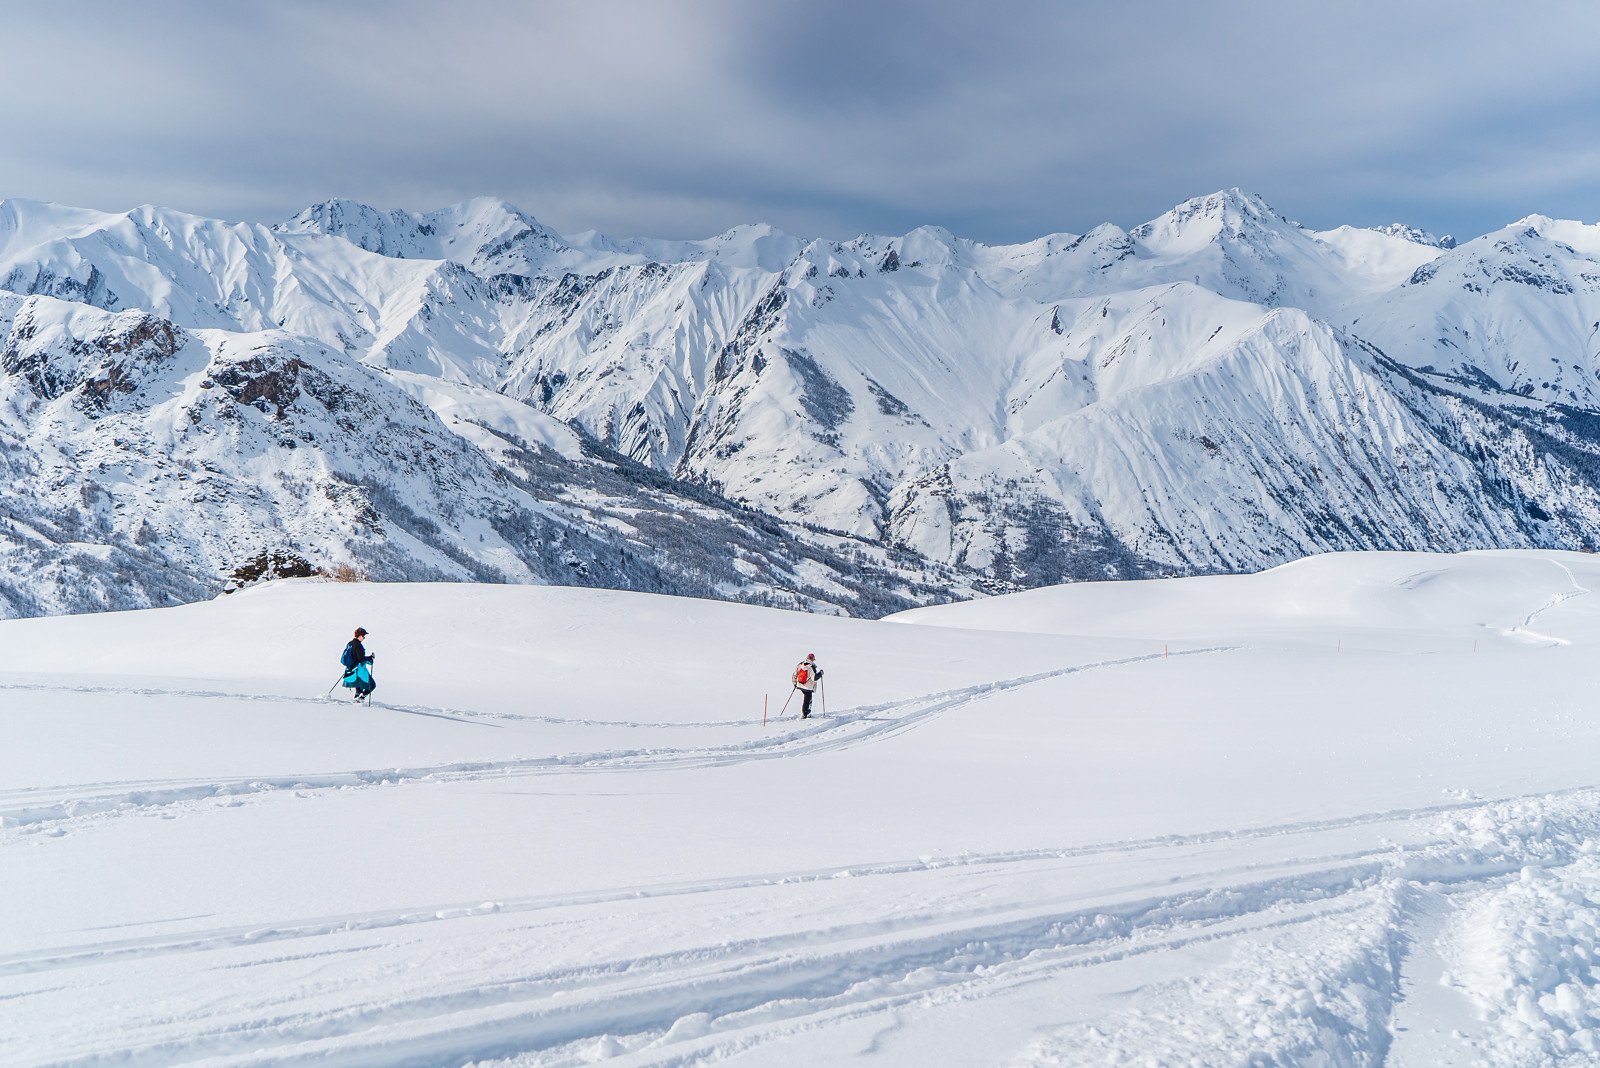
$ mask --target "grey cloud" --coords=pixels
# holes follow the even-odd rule
[[[1533,5],[1351,2],[1310,5],[1245,2],[1088,4],[923,2],[769,4],[726,1],[525,4],[502,0],[241,4],[86,0],[68,26],[54,7],[8,13],[8,65],[1,71],[0,192],[120,209],[145,200],[215,215],[273,220],[331,194],[422,210],[481,193],[501,194],[561,229],[699,237],[742,222],[768,221],[805,235],[892,232],[930,221],[983,240],[1014,240],[1111,221],[1136,224],[1188,196],[1242,184],[1311,226],[1404,221],[1470,236],[1534,211],[1592,219],[1600,69],[1591,59],[1600,10],[1572,1]]]

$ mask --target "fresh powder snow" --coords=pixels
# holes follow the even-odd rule
[[[1600,1057],[1600,903],[1600,720],[1595,710],[1600,564],[1584,553],[1326,554],[1255,575],[1077,584],[858,621],[697,599],[545,586],[275,582],[186,607],[0,622],[6,733],[0,762],[0,1063],[35,1064],[837,1064],[1590,1064]],[[358,624],[377,659],[375,704],[356,707],[338,684],[340,649]],[[817,717],[801,723],[787,699],[789,671],[809,651],[826,671]]]

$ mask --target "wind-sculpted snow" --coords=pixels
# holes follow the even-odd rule
[[[1401,225],[1310,231],[1237,188],[1188,201],[1148,222],[989,247],[934,227],[840,241],[808,239],[753,224],[698,242],[558,234],[515,206],[487,197],[422,215],[330,199],[273,228],[211,220],[153,206],[112,214],[18,200],[0,202],[0,291],[14,292],[1,370],[16,405],[6,463],[29,473],[58,464],[83,429],[52,423],[62,456],[40,444],[43,409],[70,393],[79,412],[183,420],[228,446],[205,459],[255,489],[271,453],[250,454],[222,408],[178,400],[177,367],[189,354],[226,352],[237,369],[206,381],[266,414],[298,487],[265,512],[239,500],[209,515],[210,536],[147,519],[149,480],[94,477],[111,529],[67,530],[59,501],[34,521],[27,571],[59,577],[0,589],[12,612],[61,611],[88,604],[151,604],[221,583],[243,554],[287,550],[326,570],[345,563],[374,577],[490,577],[702,592],[869,612],[975,591],[1069,580],[1260,569],[1323,550],[1588,546],[1600,517],[1600,243],[1595,227],[1536,216],[1459,245]],[[602,550],[619,515],[585,484],[607,482],[606,502],[634,496],[618,479],[708,501],[737,526],[759,525],[792,548],[672,563]],[[120,425],[123,447],[179,466],[193,460],[168,428],[140,440]],[[372,399],[357,418],[327,418],[315,392],[323,379]],[[334,511],[362,515],[361,496],[391,523],[330,524],[320,482],[351,482]],[[720,544],[728,533],[684,507],[675,539]],[[520,464],[517,441],[555,450],[561,463]],[[183,561],[178,578],[135,575],[153,558]],[[419,435],[414,401],[451,407]],[[842,581],[855,552],[871,556],[875,573]],[[562,498],[562,535],[549,526],[551,497]],[[431,472],[417,491],[393,472]]]

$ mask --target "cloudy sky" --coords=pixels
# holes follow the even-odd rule
[[[1281,211],[1315,228],[1400,221],[1471,237],[1530,213],[1600,220],[1600,5],[1584,0],[1431,3],[1424,0],[1120,0],[1106,3],[859,0],[696,0],[555,2],[378,0],[79,0],[0,6],[0,193],[120,211],[145,201],[226,218],[274,221],[329,195],[422,211],[484,193],[504,196],[558,229],[674,237],[705,236],[741,222],[766,221],[809,237],[900,231],[931,222],[991,243],[1146,220],[1187,197],[1235,185],[1261,193]]]

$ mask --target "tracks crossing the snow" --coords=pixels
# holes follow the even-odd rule
[[[720,745],[677,748],[669,745],[500,760],[460,761],[433,765],[289,775],[242,776],[213,780],[137,781],[0,791],[0,829],[19,828],[35,831],[66,821],[139,813],[155,808],[220,798],[243,798],[282,791],[319,791],[420,782],[454,782],[551,773],[610,772],[706,768],[812,755],[885,739],[915,728],[936,717],[1008,691],[1080,673],[1147,662],[1164,657],[1158,653],[1087,663],[954,689],[893,702],[864,706],[803,722],[790,717],[776,731]],[[227,698],[231,695],[202,691],[102,687],[71,690],[110,696]],[[475,714],[452,710],[401,706],[396,709],[451,717]],[[1225,646],[1172,653],[1179,658],[1227,651]],[[722,722],[687,726],[738,726]],[[293,698],[257,697],[253,700],[297,700]]]
[[[0,1027],[47,1004],[139,983],[146,1001],[117,1007],[117,1029],[48,1036],[55,1062],[433,1064],[500,1060],[509,1065],[578,1064],[604,1057],[626,1064],[692,1065],[745,1056],[758,1064],[782,1049],[865,1028],[892,1049],[898,1024],[934,1006],[1056,998],[1105,1010],[1092,1022],[1064,1020],[1011,1048],[1017,1064],[1178,1057],[1199,1048],[1219,1063],[1254,1056],[1280,1062],[1380,1063],[1397,1044],[1390,1022],[1415,980],[1408,971],[1419,931],[1456,930],[1466,913],[1493,915],[1501,897],[1520,890],[1557,911],[1600,847],[1600,790],[1587,787],[1490,802],[1478,799],[1109,842],[931,856],[593,887],[579,891],[305,916],[279,915],[246,925],[208,926],[203,917],[156,921],[148,931],[75,939],[0,956]],[[992,696],[1081,672],[1114,669],[1155,658],[1146,655],[1079,665],[866,707],[723,744],[616,749],[523,759],[448,762],[397,769],[277,777],[123,781],[0,793],[0,849],[26,849],[31,834],[221,799],[431,783],[445,786],[540,775],[712,770],[880,743]],[[1538,1047],[1508,1023],[1461,1039],[1491,1064],[1497,1051]],[[245,973],[250,995],[222,1005],[209,996],[210,975]],[[614,931],[649,928],[648,953]],[[106,696],[170,697],[173,691],[104,689]],[[469,719],[462,710],[419,709]],[[1464,966],[1454,956],[1430,970]]]
[[[176,956],[203,955],[220,966],[258,971],[263,990],[294,981],[309,963],[351,953],[381,970],[393,956],[394,930],[433,926],[439,935],[408,939],[404,954],[423,965],[418,979],[365,996],[358,982],[307,990],[288,1014],[280,1003],[246,1003],[197,1032],[194,1019],[145,1019],[129,1038],[132,1059],[174,1063],[205,1056],[227,1064],[328,1056],[336,1063],[428,1064],[508,1057],[522,1064],[579,1064],[600,1051],[633,1059],[624,1063],[690,1064],[759,1050],[825,1024],[883,1018],[935,1001],[1005,998],[1108,967],[1138,976],[1141,958],[1215,954],[1211,947],[1248,944],[1260,973],[1227,996],[1258,1001],[1258,1017],[1284,1036],[1283,1054],[1340,1048],[1358,1063],[1381,1059],[1388,1034],[1369,1017],[1392,1010],[1408,950],[1406,932],[1424,894],[1469,894],[1492,888],[1536,860],[1554,869],[1588,856],[1600,842],[1600,791],[1584,791],[1091,846],[855,865],[846,870],[793,871],[462,905],[446,904],[219,930],[188,929],[0,959],[0,1000],[16,988],[60,986],[68,973],[132,967],[162,971]],[[1198,979],[1168,982],[1149,996],[1195,1028],[1226,1037],[1235,1010]],[[646,956],[573,954],[586,934],[629,919],[658,925],[659,951]],[[708,939],[710,917],[737,914],[756,896],[801,903],[787,925],[726,926]],[[865,879],[878,897],[920,899],[923,906],[872,919],[834,919],[841,892],[859,893]],[[1027,1059],[1102,1045],[1115,1054],[1108,1030],[1068,1027],[1037,1040]],[[1159,877],[1126,881],[1106,877],[1134,869],[1106,861],[1159,853]],[[487,968],[433,974],[426,965],[499,947]],[[560,928],[566,958],[552,960],[551,928]],[[1126,1053],[1148,1052],[1154,1039],[1145,1034]],[[1131,1043],[1141,1020],[1135,1012],[1121,1041]],[[1253,1027],[1235,1038],[1261,1043]]]

